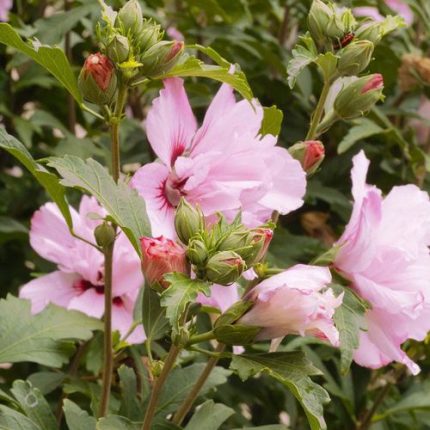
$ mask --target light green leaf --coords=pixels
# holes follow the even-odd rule
[[[283,118],[283,112],[275,106],[269,107],[264,107],[264,115],[261,127],[259,133],[263,136],[270,134],[274,136],[278,136],[280,132]]]
[[[300,37],[298,43],[292,51],[293,58],[289,62],[287,68],[288,84],[291,89],[294,88],[297,79],[300,74],[306,67],[314,62],[318,56],[318,52],[314,42],[312,38],[309,33],[307,33]]]
[[[229,417],[235,413],[234,410],[222,404],[215,404],[212,400],[208,400],[200,406],[198,410],[194,414],[189,422],[185,428],[185,430],[199,430],[203,429],[208,430],[217,430]]]
[[[102,418],[98,421],[96,429],[99,430],[141,430],[143,423],[133,422],[124,417],[112,415],[107,417]]]
[[[37,372],[30,375],[27,380],[44,395],[49,394],[60,386],[63,382],[67,375],[61,372],[56,372],[40,371],[42,372]]]
[[[341,365],[341,372],[345,375],[348,371],[352,361],[354,352],[359,346],[359,338],[360,330],[364,330],[366,326],[364,317],[365,313],[369,306],[350,289],[337,285],[331,285],[337,295],[344,293],[342,304],[335,310],[334,321],[340,335]]]
[[[63,409],[65,417],[66,422],[68,426],[69,430],[96,430],[96,418],[91,416],[85,411],[79,408],[76,404],[66,398],[63,403]]]
[[[160,296],[152,289],[147,284],[143,288],[143,298],[142,315],[143,325],[148,343],[160,339],[165,335],[169,327],[169,322],[165,315],[165,309],[160,304]]]
[[[137,380],[136,375],[133,369],[122,364],[118,370],[118,374],[120,382],[121,395],[121,407],[119,413],[123,416],[132,420],[138,420],[141,418],[142,408],[138,399],[137,394]]]
[[[79,188],[93,195],[106,210],[115,223],[120,226],[140,256],[141,253],[140,244],[139,239],[143,236],[151,236],[150,224],[147,216],[145,203],[135,190],[128,186],[125,182],[121,180],[116,184],[105,167],[92,159],[83,160],[75,156],[66,156],[62,158],[52,157],[49,161],[49,166],[54,167],[63,178],[61,182],[64,186]]]
[[[24,415],[18,412],[3,405],[0,405],[0,430],[42,430],[38,425],[34,423],[28,418]]]
[[[379,134],[384,132],[384,129],[371,120],[366,118],[361,118],[354,121],[353,122],[354,125],[350,128],[348,132],[339,144],[337,149],[338,154],[342,154],[348,150],[356,143],[363,139]]]
[[[77,311],[70,311],[51,304],[47,308],[37,315],[31,315],[30,302],[9,295],[6,299],[0,299],[0,363],[35,362],[46,366],[59,367],[66,363],[74,349],[72,340],[87,340],[91,338],[93,330],[101,330],[103,326],[101,322]]]
[[[182,368],[175,368],[170,374],[161,392],[157,408],[157,414],[164,416],[175,411],[186,397],[196,382],[205,367],[205,363],[198,363]],[[221,367],[215,367],[200,392],[200,396],[204,396],[212,389],[227,382],[227,378],[232,372]]]
[[[210,295],[210,285],[206,282],[196,279],[191,279],[183,273],[173,273],[165,275],[165,280],[170,284],[168,288],[164,290],[161,296],[161,305],[166,307],[166,315],[172,326],[174,335],[179,333],[181,318],[188,304],[197,298],[198,293],[202,293],[208,296]]]
[[[41,430],[57,430],[57,423],[55,418],[48,403],[38,389],[33,387],[29,382],[19,380],[15,380],[11,392],[19,403],[20,407],[27,417],[39,426]]]
[[[69,207],[65,197],[65,189],[60,183],[58,177],[52,173],[47,171],[44,167],[36,162],[26,148],[16,139],[7,133],[4,129],[0,127],[0,148],[1,148],[7,151],[21,162],[45,189],[51,198],[57,205],[63,216],[69,228],[72,229],[72,220]]]
[[[322,373],[312,365],[302,352],[280,352],[278,353],[270,353],[234,355],[231,363],[230,368],[236,372],[243,381],[254,375],[263,372],[276,379],[288,388],[304,408],[309,423],[312,430],[327,429],[323,414],[323,404],[327,403],[330,399],[326,391],[320,386],[312,381],[309,376]]]
[[[29,43],[25,43],[14,29],[8,23],[0,23],[0,42],[6,45],[14,48],[31,58],[47,70],[66,88],[79,104],[82,104],[82,97],[77,85],[77,81],[67,58],[64,52],[60,48],[41,45],[39,46],[33,42],[33,46]]]
[[[315,59],[315,63],[319,66],[325,81],[331,80],[336,72],[337,67],[338,57],[331,52],[324,53],[326,54],[321,54]]]

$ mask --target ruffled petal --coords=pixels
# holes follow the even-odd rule
[[[97,292],[94,288],[90,288],[82,293],[78,296],[74,297],[70,302],[68,308],[80,311],[92,317],[101,318],[104,312],[104,294]]]

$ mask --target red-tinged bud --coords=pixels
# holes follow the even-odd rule
[[[101,105],[108,104],[112,99],[116,91],[117,85],[117,78],[114,65],[108,57],[100,53],[96,53],[88,56],[80,73],[78,83],[84,99],[92,103]]]
[[[273,230],[267,227],[260,227],[255,229],[251,230],[252,238],[251,242],[253,247],[256,252],[253,262],[254,265],[262,261],[266,255],[272,239],[273,237]]]
[[[371,91],[376,90],[382,90],[384,86],[383,76],[380,74],[374,74],[371,79],[369,79],[363,87],[361,93],[364,94]]]
[[[159,285],[165,288],[169,285],[164,280],[164,275],[173,272],[183,273],[188,274],[189,268],[186,259],[185,250],[178,244],[167,238],[161,236],[157,238],[141,237],[142,259],[142,266],[145,280],[151,287]]]
[[[229,285],[235,282],[242,274],[245,269],[246,265],[240,255],[232,251],[220,251],[211,257],[208,262],[206,268],[206,277],[211,282],[222,285]]]
[[[318,168],[324,159],[325,153],[324,145],[319,141],[306,141],[304,142],[299,142],[290,147],[289,150],[290,154],[295,158],[301,163],[304,170],[309,174],[314,173]]]

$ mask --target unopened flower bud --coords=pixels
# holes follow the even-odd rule
[[[117,16],[116,25],[119,28],[124,32],[124,35],[128,35],[130,33],[137,36],[140,32],[142,30],[143,22],[142,10],[138,0],[129,0],[119,11]]]
[[[375,44],[377,44],[381,39],[382,38],[381,33],[381,23],[379,22],[367,22],[361,26],[356,32],[356,37],[362,40],[366,40],[370,41]]]
[[[238,227],[231,231],[225,234],[224,236],[217,245],[217,251],[233,251],[240,255],[247,263],[248,258],[252,256],[253,252],[251,244],[251,239],[250,230],[243,225],[239,225]]]
[[[204,230],[205,225],[204,216],[202,212],[198,206],[195,207],[190,204],[182,197],[176,210],[175,221],[175,227],[177,235],[181,242],[187,245],[190,239],[196,234]]]
[[[334,20],[334,16],[335,14],[333,9],[320,0],[314,0],[311,6],[308,17],[308,26],[312,37],[317,44],[321,44],[326,39],[327,35],[327,29],[331,21]],[[342,35],[341,31],[337,37],[339,37]]]
[[[270,244],[273,237],[273,229],[266,227],[259,227],[251,230],[251,238],[252,236],[251,242],[253,249],[254,253],[254,257],[252,263],[252,264],[256,264],[262,261],[266,255]]]
[[[79,88],[82,93],[85,100],[92,103],[100,105],[108,104],[112,99],[116,91],[117,85],[117,78],[115,68],[111,60],[106,56],[100,53],[96,53],[88,56],[80,73],[78,81]]]
[[[143,75],[149,77],[154,77],[166,73],[173,68],[180,58],[184,50],[184,41],[161,41],[149,48],[145,53],[141,59],[142,66],[140,70]]]
[[[288,149],[291,155],[301,163],[304,170],[309,174],[314,173],[318,168],[324,159],[325,153],[324,145],[319,141],[315,141],[311,141],[299,142],[295,144]]]
[[[127,37],[119,35],[115,35],[107,47],[107,53],[110,58],[117,63],[121,63],[127,60],[129,56],[129,51],[130,51],[128,39]]]
[[[161,236],[157,238],[151,238],[145,237],[141,238],[142,258],[142,267],[146,283],[152,286],[160,285],[165,288],[168,286],[164,279],[164,275],[171,272],[188,273],[189,271],[188,265],[186,260],[185,251],[181,246],[170,239]]]
[[[142,52],[147,50],[154,45],[159,42],[162,35],[160,25],[155,24],[151,21],[145,21],[143,25],[142,31],[141,31],[139,36],[140,48]]]
[[[365,40],[359,40],[348,45],[339,52],[340,57],[338,63],[338,71],[341,76],[352,76],[357,75],[367,68],[371,60],[374,49],[374,45],[372,42]]]
[[[215,283],[222,285],[229,285],[235,282],[241,275],[245,269],[246,266],[244,261],[237,252],[229,251],[220,251],[211,257],[208,262],[206,268],[206,276],[209,281]]]
[[[340,91],[335,100],[334,105],[334,110],[339,117],[343,119],[353,119],[363,115],[364,113],[369,111],[377,102],[383,98],[382,90],[384,86],[382,74],[374,74],[360,78],[347,85]]]
[[[207,262],[209,254],[206,246],[203,240],[197,237],[190,240],[188,244],[188,248],[186,254],[191,263],[197,266],[203,266]]]
[[[103,248],[105,248],[112,244],[115,239],[116,234],[114,229],[110,223],[104,222],[103,223],[97,226],[94,231],[94,235],[96,240],[97,245]]]

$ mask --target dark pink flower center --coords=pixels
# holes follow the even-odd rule
[[[95,290],[97,294],[104,294],[104,285],[96,285],[92,284],[89,280],[81,279],[76,281],[73,285],[74,289],[78,290],[80,294],[81,294],[90,289],[94,289]],[[123,301],[121,297],[118,296],[113,298],[112,303],[119,306],[123,304]],[[101,274],[101,278],[99,277],[101,280],[102,276],[104,276],[99,272]]]

